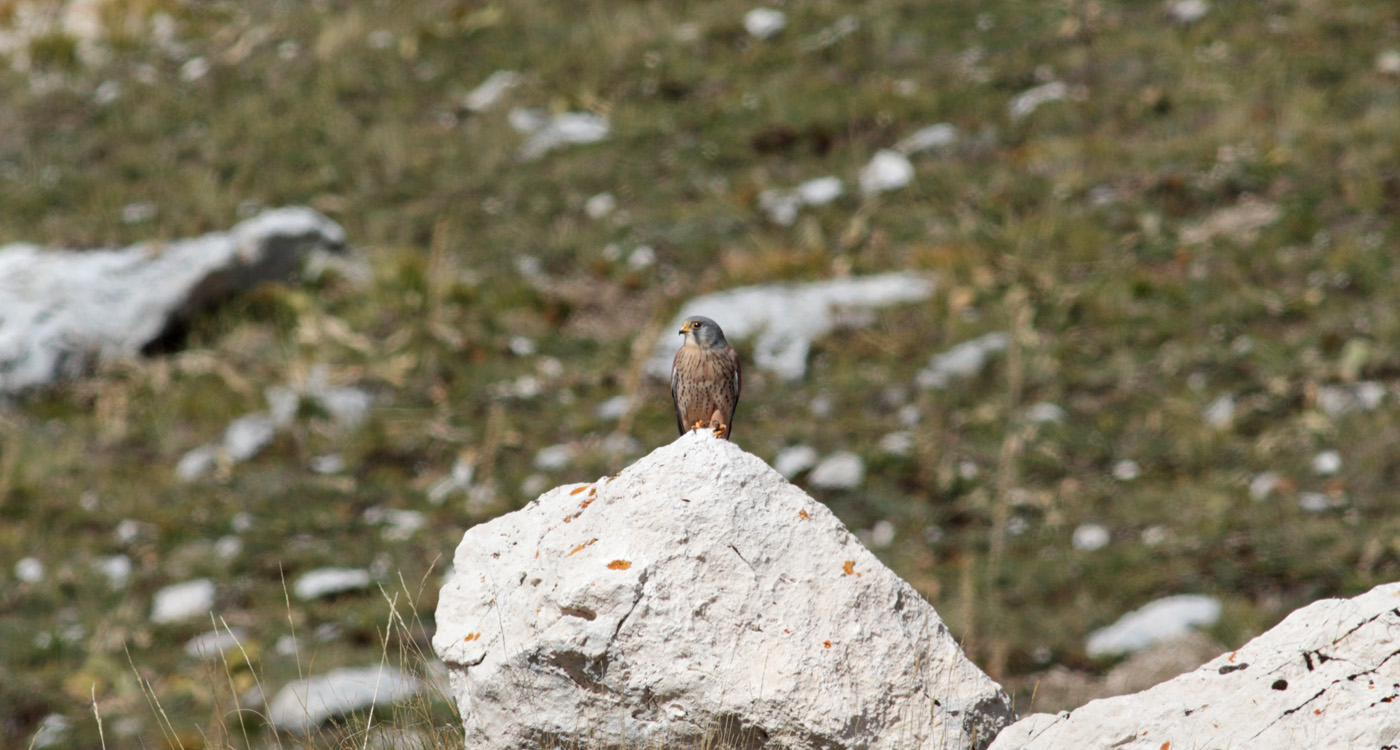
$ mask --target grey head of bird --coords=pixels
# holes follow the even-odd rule
[[[685,319],[679,333],[685,336],[686,343],[693,342],[703,349],[721,348],[727,346],[727,341],[721,328],[714,320],[703,316],[691,316]]]

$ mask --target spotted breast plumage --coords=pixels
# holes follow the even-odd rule
[[[732,422],[741,390],[741,373],[738,355],[726,339],[719,325],[707,317],[693,316],[685,319],[679,333],[686,338],[676,354],[671,371],[671,391],[675,405],[678,428],[681,434],[698,429],[712,429],[716,436],[728,439],[732,430]]]

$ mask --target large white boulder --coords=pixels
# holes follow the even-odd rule
[[[523,509],[470,529],[456,552],[452,575],[442,590],[433,645],[449,668],[451,688],[464,720],[467,746],[479,750],[567,746],[594,747],[719,746],[725,741],[746,747],[912,749],[984,747],[1011,718],[1008,697],[961,650],[932,607],[865,548],[829,510],[733,443],[697,431],[655,451],[612,478],[551,490]]]
[[[133,356],[173,326],[199,310],[261,282],[292,277],[313,250],[339,250],[345,242],[341,226],[311,209],[294,207],[268,211],[225,231],[166,243],[144,243],[122,249],[85,251],[47,251],[26,243],[0,246],[0,394],[17,392],[80,374],[96,360]]]
[[[1400,741],[1400,583],[1385,584],[1353,599],[1325,599],[1296,611],[1268,632],[1190,672],[1140,693],[1094,701],[1070,713],[1030,715],[1001,732],[991,750],[1021,750],[1112,747],[1116,750],[1159,750],[1163,748],[1231,748],[1235,750],[1289,748],[1315,750],[1396,747]]]

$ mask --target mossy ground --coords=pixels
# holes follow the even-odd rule
[[[767,460],[792,442],[861,452],[870,466],[861,492],[818,494],[854,529],[889,518],[899,534],[882,556],[931,600],[979,663],[1030,709],[1031,673],[1052,662],[1091,670],[1084,635],[1153,598],[1180,592],[1215,594],[1226,606],[1214,636],[1233,646],[1317,597],[1351,595],[1400,575],[1400,406],[1391,394],[1377,410],[1333,417],[1318,408],[1319,387],[1361,379],[1399,385],[1400,79],[1377,70],[1377,54],[1400,47],[1400,7],[1391,1],[1217,3],[1195,24],[1174,23],[1159,2],[802,3],[786,5],[788,29],[764,42],[743,32],[744,3],[211,2],[195,3],[109,2],[108,56],[93,63],[63,34],[34,39],[29,71],[0,70],[0,240],[89,248],[224,229],[262,205],[310,204],[339,221],[375,273],[368,287],[332,277],[302,288],[264,288],[194,322],[181,349],[119,364],[0,410],[0,745],[25,745],[44,715],[67,714],[72,748],[101,744],[90,702],[100,705],[108,746],[266,746],[255,716],[245,737],[230,709],[236,692],[336,666],[425,651],[440,574],[464,528],[530,500],[521,487],[540,447],[577,441],[585,450],[550,485],[614,472],[631,459],[601,448],[614,425],[595,416],[596,405],[626,388],[636,341],[691,295],[745,284],[908,269],[936,274],[941,288],[932,302],[882,311],[870,327],[817,341],[808,377],[794,387],[749,368],[737,438]],[[254,460],[190,484],[172,472],[183,452],[216,438],[232,418],[264,407],[262,388],[301,379],[316,364],[378,396],[369,424],[346,435],[311,413]],[[150,625],[150,596],[163,585],[201,575],[217,580],[222,617],[245,630],[250,664],[201,665],[179,647],[211,624]],[[522,163],[506,113],[515,105],[607,115],[610,138]],[[951,149],[914,157],[917,177],[907,189],[863,199],[853,177],[875,152],[934,122],[952,122],[962,135]],[[388,599],[377,592],[288,606],[283,581],[331,563],[383,571],[408,627],[390,627]],[[992,329],[1010,332],[1016,344],[983,377],[924,392],[912,380],[932,354]],[[846,180],[847,196],[779,228],[754,208],[758,192],[830,174]],[[1257,198],[1283,213],[1260,231],[1188,243],[1182,235],[1217,211]],[[674,438],[665,386],[647,381],[630,433],[647,449]],[[464,457],[495,496],[429,505],[424,492]],[[479,115],[460,106],[463,95],[500,68],[524,74],[502,104]],[[422,510],[429,523],[408,540],[389,538],[363,518],[371,507]],[[915,453],[899,459],[874,448],[908,402],[919,406]],[[1070,96],[1013,119],[1007,101],[1048,79],[1066,82]],[[129,586],[113,592],[91,561],[121,552],[135,563]],[[1112,541],[1094,552],[1073,549],[1070,534],[1084,522],[1104,525]],[[491,386],[532,373],[544,383],[538,397],[514,398]],[[1047,400],[1067,411],[1062,424],[1028,423],[1025,408]],[[1229,425],[1210,426],[1202,410],[1226,393],[1237,403]],[[40,584],[15,581],[12,564],[31,555],[48,568]],[[318,476],[307,461],[330,451],[347,457],[344,475]],[[615,194],[619,212],[595,221],[582,208],[598,192]],[[1247,483],[1264,470],[1284,478],[1267,500],[1252,500]],[[148,28],[152,12],[174,19],[175,44],[157,44]],[[1335,476],[1316,476],[1311,458],[1329,448],[1343,458]],[[430,701],[418,714],[428,726],[451,727],[451,711]],[[654,247],[659,263],[636,270],[624,261],[637,245]],[[1335,509],[1309,513],[1297,501],[1304,491],[1333,497]],[[296,630],[299,658],[276,656],[273,643]],[[531,255],[549,282],[533,284],[518,268]],[[242,551],[224,561],[213,543],[233,534]],[[145,203],[154,217],[125,224],[123,207]],[[1141,466],[1132,482],[1110,474],[1124,458]],[[533,339],[537,354],[512,354],[514,336]],[[128,518],[143,524],[124,542],[113,531]],[[21,3],[0,3],[0,26],[13,19]],[[340,634],[320,644],[311,634],[328,624]],[[830,398],[830,416],[813,416],[815,398]]]

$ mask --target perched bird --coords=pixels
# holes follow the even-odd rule
[[[728,439],[741,388],[740,362],[737,354],[727,341],[722,330],[716,322],[704,316],[692,316],[685,319],[679,332],[686,338],[676,354],[671,371],[671,389],[680,433],[698,429],[713,429],[716,436]]]

